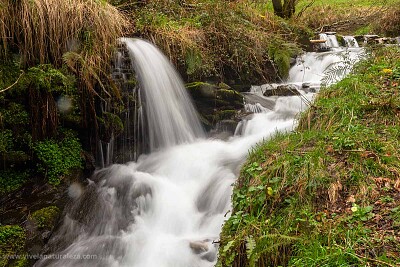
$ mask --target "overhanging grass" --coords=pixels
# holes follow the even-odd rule
[[[219,266],[363,266],[367,264],[374,266],[395,266],[400,263],[399,258],[400,239],[397,234],[400,226],[399,206],[400,202],[400,97],[399,93],[400,75],[400,48],[388,48],[374,52],[371,58],[357,67],[357,72],[335,85],[322,91],[311,108],[301,116],[298,130],[290,134],[279,134],[271,140],[256,147],[243,168],[233,194],[233,214],[222,228]]]

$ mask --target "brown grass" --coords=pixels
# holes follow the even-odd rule
[[[27,67],[39,64],[50,63],[57,67],[61,67],[64,59],[72,71],[78,72],[89,88],[93,88],[94,81],[100,80],[103,71],[107,70],[110,63],[110,58],[117,38],[123,36],[128,23],[124,15],[114,7],[101,0],[22,0],[18,1],[6,0],[0,0],[0,56],[3,60],[8,56],[10,49],[17,48],[22,57],[22,66]]]
[[[270,13],[261,11],[257,5],[244,0],[228,1],[206,1],[192,0],[179,4],[175,2],[171,3],[163,0],[148,1],[140,8],[134,8],[130,11],[136,19],[135,29],[137,35],[150,40],[162,49],[174,64],[180,69],[181,73],[187,74],[186,80],[196,80],[212,77],[227,81],[237,80],[257,82],[274,80],[276,76],[276,69],[273,60],[268,53],[271,45],[276,43],[295,42],[295,37],[290,27]]]

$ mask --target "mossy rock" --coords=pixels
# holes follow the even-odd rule
[[[51,206],[40,209],[34,212],[30,215],[30,219],[35,225],[38,229],[45,230],[52,230],[57,222],[60,212],[59,208],[55,206]]]
[[[216,116],[217,120],[226,120],[234,118],[237,112],[235,111],[237,110],[221,110],[216,113]]]
[[[346,46],[346,44],[345,40],[343,36],[339,34],[336,34],[337,42],[338,40],[339,45],[344,46]]]
[[[219,89],[216,94],[217,98],[222,99],[228,101],[235,101],[242,100],[243,98],[243,96],[238,92],[233,90],[227,89]]]
[[[209,83],[201,82],[191,82],[193,83],[186,84],[186,87],[189,92],[192,96],[194,98],[214,98],[215,96],[215,92],[217,89],[218,88],[214,85]]]
[[[4,226],[0,226],[0,266],[27,266],[27,258],[23,257],[26,239],[26,235],[25,230],[21,227],[17,225],[6,225]],[[10,257],[16,255],[23,256],[21,257],[23,258],[15,260]]]
[[[118,115],[112,113],[106,112],[104,112],[102,117],[97,117],[101,134],[101,139],[106,142],[108,142],[111,140],[112,136],[116,137],[120,135],[123,132],[124,128],[122,121]]]

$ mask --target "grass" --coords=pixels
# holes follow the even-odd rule
[[[309,27],[317,31],[337,31],[343,34],[354,34],[358,32],[364,34],[381,34],[391,36],[395,36],[400,34],[400,30],[397,26],[397,15],[399,11],[400,1],[396,0],[382,0],[378,1],[362,0],[349,1],[343,0],[325,1],[327,0],[316,0],[312,6],[304,9],[311,1],[301,0],[297,6],[298,13],[302,13],[302,16],[298,19]]]
[[[8,61],[12,52],[18,51],[21,56],[22,66],[30,67],[40,64],[46,64],[50,63],[58,69],[65,63],[70,69],[78,75],[89,90],[93,91],[96,83],[102,84],[102,77],[109,77],[105,73],[109,70],[112,54],[116,40],[123,35],[129,23],[123,14],[114,7],[104,1],[88,0],[67,0],[62,2],[55,0],[23,0],[19,1],[3,0],[0,7],[0,14],[2,21],[0,28],[0,58]]]
[[[280,19],[269,13],[261,11],[256,4],[244,0],[238,1],[205,1],[193,0],[182,3],[167,1],[158,0],[146,2],[139,7],[132,5],[126,10],[134,20],[136,35],[149,40],[159,46],[185,77],[189,81],[195,81],[212,78],[231,84],[237,82],[262,82],[274,80],[278,74],[283,79],[287,74],[290,58],[299,51],[296,42],[300,36],[308,36],[309,32],[303,28]],[[284,58],[278,58],[276,50],[279,50]]]
[[[370,59],[358,65],[355,73],[333,86],[322,90],[312,107],[299,118],[299,126],[295,132],[288,134],[278,134],[271,140],[261,144],[252,151],[233,192],[233,212],[229,220],[225,223],[221,237],[219,266],[399,266],[400,239],[396,234],[399,230],[400,153],[398,149],[400,145],[400,97],[399,93],[400,75],[400,48],[387,48],[373,51]]]

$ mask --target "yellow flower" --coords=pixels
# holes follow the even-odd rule
[[[352,212],[356,212],[358,210],[357,206],[353,206],[351,209]]]
[[[382,72],[386,74],[392,74],[393,71],[390,69],[383,69]]]
[[[270,187],[268,187],[267,190],[268,195],[271,196],[273,195],[273,189]]]

